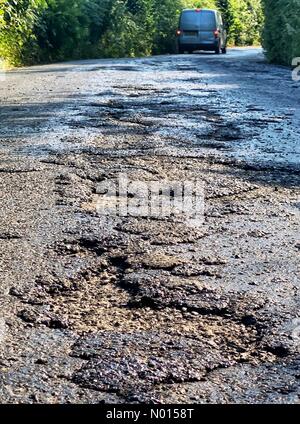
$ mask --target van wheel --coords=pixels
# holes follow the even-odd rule
[[[222,49],[222,54],[227,54],[227,48],[225,47],[223,48]]]

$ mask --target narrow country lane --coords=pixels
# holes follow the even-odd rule
[[[300,394],[300,313],[299,224],[300,202],[300,83],[293,81],[290,69],[267,64],[260,49],[229,49],[228,55],[200,54],[132,59],[82,61],[11,70],[0,83],[0,193],[1,197],[0,244],[0,403],[98,403],[102,401],[116,403],[298,403]],[[131,181],[202,181],[205,194],[205,221],[192,227],[183,217],[124,217],[100,214],[97,206],[104,195],[98,191],[102,183],[118,179],[121,173]]]

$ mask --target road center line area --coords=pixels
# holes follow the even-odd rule
[[[0,243],[0,403],[184,403],[299,403],[300,284],[299,273],[300,152],[299,147],[300,125],[299,113],[300,83],[293,81],[290,69],[266,63],[261,48],[233,48],[225,55],[201,53],[133,59],[89,60],[9,70],[0,85],[0,187],[1,202]]]

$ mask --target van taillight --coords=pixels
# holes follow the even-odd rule
[[[215,30],[214,33],[215,38],[218,38],[220,34],[220,31],[219,30]]]
[[[181,30],[177,30],[176,33],[177,36],[180,36],[182,32]]]

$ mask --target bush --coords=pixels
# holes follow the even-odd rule
[[[262,9],[261,0],[218,0],[218,6],[222,11],[227,25],[228,33],[228,38],[229,44],[238,46],[255,45],[260,44],[261,38],[261,34],[264,18]]]
[[[263,44],[268,58],[271,62],[289,65],[291,65],[293,58],[300,57],[300,0],[263,0],[265,17],[265,27],[263,35]]]
[[[13,65],[19,65],[33,62],[38,49],[38,45],[36,41],[36,36],[33,29],[39,17],[39,13],[45,6],[44,0],[11,0],[3,1],[0,2],[0,57],[5,59],[9,63]]]
[[[10,63],[14,65],[49,62],[68,59],[127,56],[131,57],[176,52],[175,31],[177,27],[180,12],[183,8],[204,7],[214,8],[219,7],[226,16],[228,23],[229,36],[232,43],[244,45],[258,42],[262,18],[260,0],[121,0],[0,0],[0,55]]]
[[[59,60],[84,58],[97,56],[97,47],[101,36],[108,27],[110,11],[112,6],[112,0],[78,0],[70,2],[69,0],[46,0],[47,7],[42,12],[34,28],[40,53],[39,62],[45,62]]]
[[[132,57],[152,54],[153,45],[154,23],[152,4],[152,0],[130,0],[128,1],[116,0],[112,6],[109,28],[100,39],[100,48],[99,52],[101,56],[108,57],[118,57],[127,56]]]

